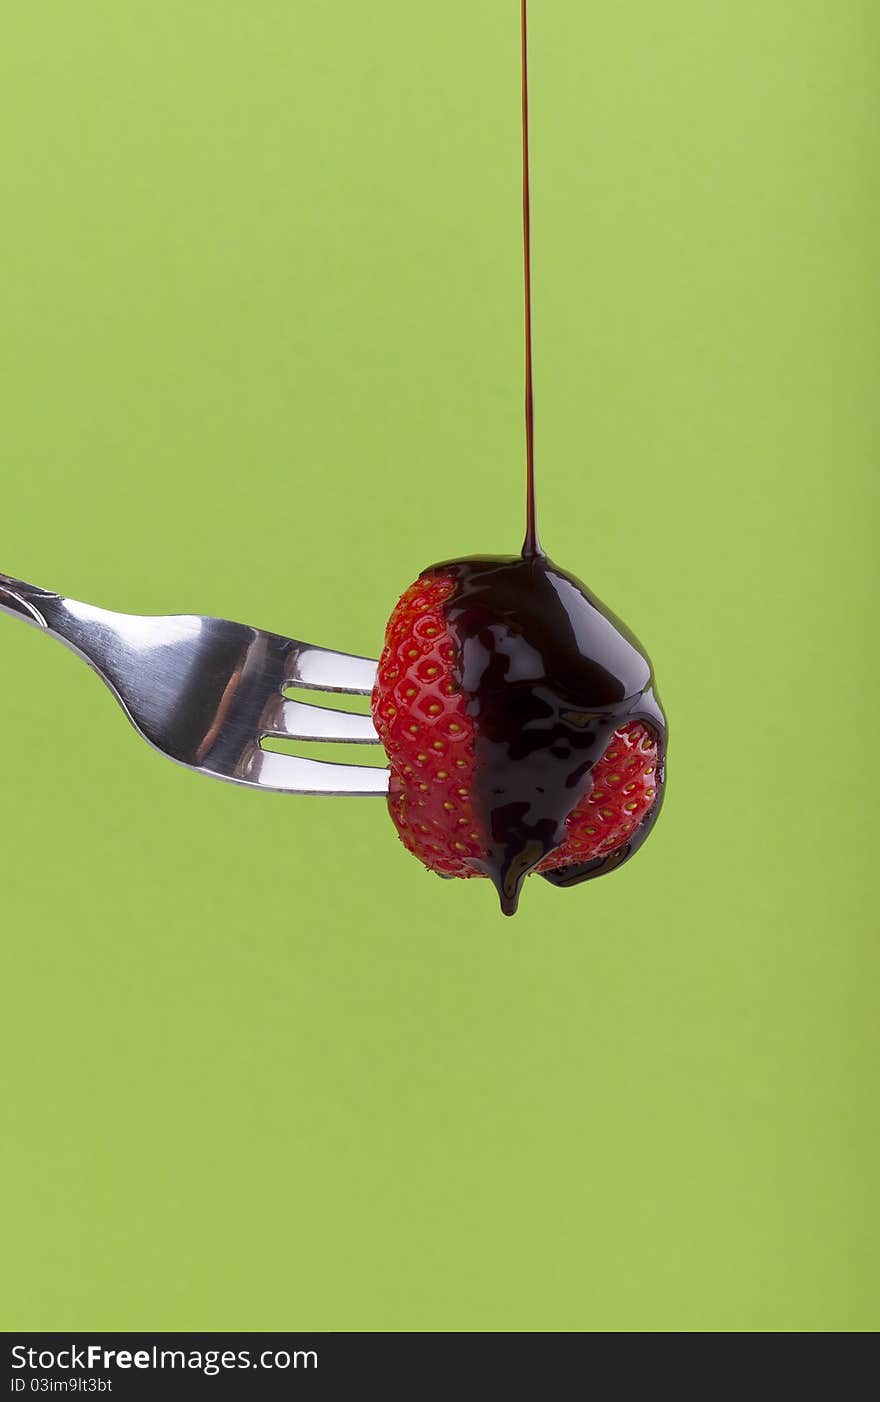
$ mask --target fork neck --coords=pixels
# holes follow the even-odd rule
[[[20,617],[32,625],[42,630],[53,631],[54,617],[64,602],[58,594],[29,584],[12,576],[0,573],[0,611],[14,617]]]
[[[132,616],[110,612],[32,585],[0,573],[0,612],[19,618],[70,649],[94,667],[116,691],[116,663],[130,642],[127,629],[137,622]]]

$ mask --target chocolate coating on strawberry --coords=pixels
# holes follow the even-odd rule
[[[651,666],[634,636],[578,581],[542,556],[478,558],[448,562],[426,570],[392,614],[374,696],[374,717],[391,762],[390,808],[404,844],[434,870],[449,876],[487,875],[495,882],[505,914],[514,913],[524,876],[535,869],[560,886],[576,883],[619,866],[644,839],[660,808],[666,725],[654,693]],[[601,801],[590,805],[594,768]]]
[[[560,884],[572,884],[572,869],[616,854],[618,866],[624,849],[637,837],[642,841],[647,834],[645,821],[655,808],[658,791],[659,743],[657,735],[640,722],[631,721],[618,728],[601,758],[592,769],[590,788],[565,820],[565,841],[553,850],[536,868],[537,872]]]

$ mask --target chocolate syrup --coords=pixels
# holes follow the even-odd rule
[[[483,822],[488,847],[480,869],[495,882],[504,914],[514,914],[523,880],[565,837],[565,819],[591,786],[591,771],[621,724],[640,720],[656,733],[660,741],[657,795],[653,807],[630,841],[609,855],[545,874],[554,885],[572,885],[614,869],[629,857],[647,836],[662,800],[665,718],[654,694],[652,667],[634,635],[578,580],[542,556],[468,558],[440,564],[428,570],[456,579],[456,591],[443,607],[460,647],[456,680],[466,697],[475,732],[475,803]]]
[[[544,874],[558,886],[574,885],[617,868],[637,850],[655,822],[663,797],[666,721],[654,692],[652,666],[637,639],[579,580],[556,566],[544,555],[537,533],[535,488],[531,289],[531,236],[529,159],[527,0],[521,0],[521,67],[523,239],[525,336],[526,532],[521,557],[470,558],[437,565],[433,570],[456,579],[456,589],[444,608],[460,647],[457,682],[467,699],[475,736],[475,798],[488,842],[481,868],[495,883],[505,915],[515,913],[523,879],[565,839],[565,820],[591,786],[591,769],[603,755],[615,730],[626,722],[641,721],[658,736],[657,794],[652,808],[630,839],[610,854]]]
[[[525,369],[526,488],[526,533],[522,551],[523,557],[535,557],[543,554],[537,533],[534,457],[534,416],[531,291],[531,234],[529,156],[528,82],[527,10],[526,0],[521,0],[521,104],[522,126],[522,194]]]
[[[649,727],[658,737],[657,793],[652,808],[629,840],[610,854],[545,873],[548,882],[567,887],[611,871],[628,859],[644,841],[658,815],[663,793],[666,737],[665,718],[655,695],[651,664],[635,636],[577,579],[552,563],[543,553],[536,529],[532,349],[526,0],[521,0],[523,241],[525,310],[526,535],[520,557],[477,557],[442,563],[423,573],[451,576],[457,585],[443,609],[459,645],[455,677],[474,723],[474,804],[485,834],[486,852],[477,865],[496,885],[504,914],[515,914],[524,877],[566,839],[565,820],[591,786],[591,772],[621,724],[638,721]]]

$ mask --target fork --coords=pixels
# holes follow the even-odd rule
[[[195,615],[143,616],[107,611],[0,574],[0,612],[22,619],[66,645],[92,667],[110,688],[138,733],[161,753],[193,770],[246,787],[304,794],[386,794],[389,770],[371,766],[330,762],[263,750],[264,738],[379,744],[371,717],[290,699],[283,694],[288,687],[367,696],[375,682],[376,662],[225,620]]]

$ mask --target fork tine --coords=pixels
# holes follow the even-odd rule
[[[287,661],[285,684],[351,694],[371,694],[375,682],[377,660],[330,650],[304,643],[298,645]]]
[[[318,795],[385,795],[388,789],[389,771],[384,768],[337,763],[303,758],[298,756],[266,751],[255,746],[241,761],[232,775],[222,775],[253,788]]]
[[[304,740],[379,744],[379,739],[370,716],[322,707],[277,696],[269,702],[260,720],[260,733],[265,736],[273,736]]]

